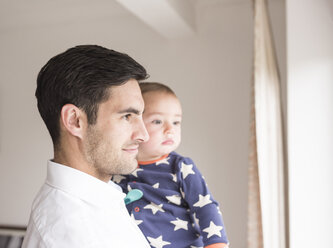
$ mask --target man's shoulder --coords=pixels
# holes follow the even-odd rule
[[[82,202],[81,200],[74,197],[59,189],[51,187],[46,184],[44,184],[37,195],[33,203],[31,216],[37,228],[41,226],[48,225],[52,225],[70,217],[74,217],[80,214]]]
[[[58,205],[62,205],[61,199],[62,200],[66,202],[64,203],[70,203],[75,202],[75,197],[74,197],[62,190],[55,187],[51,186],[46,183],[44,183],[44,184],[39,191],[36,196],[33,203],[33,210],[38,209],[40,209],[46,207],[54,208]],[[44,210],[48,211],[47,209]]]
[[[80,200],[67,194],[61,190],[44,185],[36,197],[34,201],[29,224],[30,225],[34,226],[35,232],[38,232],[40,237],[46,245],[47,247],[51,247],[55,243],[61,243],[61,239],[65,244],[75,244],[75,242],[82,241],[88,237],[84,233],[84,226],[87,225],[85,218],[85,212],[84,206]]]

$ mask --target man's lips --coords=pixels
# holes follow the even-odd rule
[[[137,147],[124,148],[123,150],[130,153],[137,153],[138,151],[138,147],[136,146]]]
[[[164,140],[166,141],[162,142],[162,145],[173,145],[174,143],[174,141],[170,139],[168,140]]]

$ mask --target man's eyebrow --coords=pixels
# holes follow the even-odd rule
[[[121,110],[117,113],[121,114],[126,113],[132,113],[138,115],[142,114],[141,113],[140,111],[134,108],[131,107],[123,110]]]

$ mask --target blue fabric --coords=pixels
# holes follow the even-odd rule
[[[113,177],[113,181],[119,184],[125,193],[132,189],[140,189],[143,193],[143,197],[139,200],[127,205],[128,211],[136,221],[139,227],[146,237],[152,247],[178,248],[187,247],[201,247],[216,243],[228,243],[221,214],[218,207],[218,203],[213,199],[201,174],[191,159],[183,157],[175,152],[171,152],[166,158],[151,164],[139,165],[138,169],[130,175],[118,176]]]

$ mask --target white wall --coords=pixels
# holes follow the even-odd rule
[[[328,0],[287,0],[287,9],[288,89],[289,160],[290,214],[290,236],[291,248],[306,247],[320,247],[327,248],[332,247],[333,239],[333,152],[333,27],[333,9]]]
[[[183,132],[183,142],[178,151],[193,158],[204,175],[217,201],[221,204],[227,231],[233,247],[241,248],[246,246],[247,183],[250,86],[252,71],[252,7],[249,1],[226,1],[226,5],[218,1],[211,1],[212,5],[203,5],[197,12],[197,27],[195,35],[174,40],[166,40],[114,2],[101,0],[95,2],[74,0],[70,2],[60,0],[56,3],[38,1],[16,4],[11,1],[0,2],[0,167],[0,224],[13,224],[26,225],[32,200],[44,180],[46,160],[52,157],[52,146],[50,138],[37,110],[34,94],[37,73],[50,57],[74,45],[91,43],[98,44],[127,53],[145,66],[151,76],[150,80],[160,81],[170,85],[176,92],[183,104],[184,113]],[[284,20],[283,16],[284,6],[282,1],[273,1],[271,7],[274,31],[276,36],[279,62],[283,64],[284,50]]]

